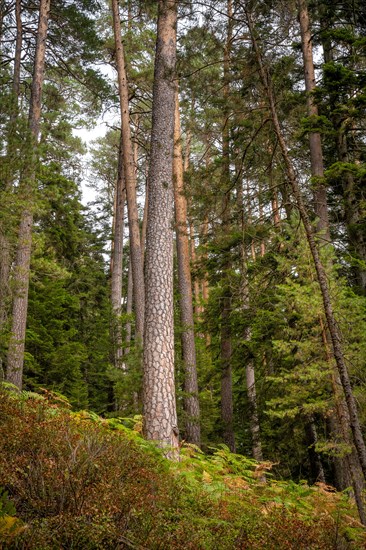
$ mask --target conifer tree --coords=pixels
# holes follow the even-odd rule
[[[184,368],[184,410],[186,415],[185,424],[185,437],[187,441],[200,446],[200,412],[198,394],[197,369],[195,344],[191,278],[187,218],[187,203],[184,193],[183,170],[180,124],[179,97],[177,86],[175,98],[174,158],[173,165],[175,211],[178,275],[180,306],[180,312],[182,327],[182,348]]]
[[[30,104],[29,115],[29,156],[20,184],[24,206],[21,216],[19,230],[17,256],[15,265],[14,292],[11,335],[7,358],[7,380],[21,389],[22,385],[25,337],[28,301],[29,274],[31,255],[34,200],[38,141],[41,112],[42,93],[44,74],[46,47],[46,41],[50,8],[50,0],[41,0],[39,11],[39,17]]]
[[[144,340],[144,382],[143,397],[144,431],[147,438],[157,441],[160,445],[171,447],[173,457],[178,447],[178,433],[176,407],[174,373],[173,283],[173,173],[175,82],[177,3],[173,0],[159,0],[153,98],[153,116],[151,142],[151,154],[148,181],[148,216],[145,277],[146,295],[146,306]]]

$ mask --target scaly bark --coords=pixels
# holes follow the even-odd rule
[[[25,205],[21,215],[18,239],[17,254],[14,271],[14,298],[13,302],[11,335],[9,343],[7,362],[7,380],[21,389],[22,385],[26,323],[27,319],[28,297],[31,255],[35,181],[37,158],[37,149],[41,111],[47,34],[50,8],[50,0],[41,0],[40,4],[35,56],[31,93],[29,116],[29,130],[30,138],[29,151],[30,155],[20,185],[20,193]]]
[[[118,5],[118,0],[112,0],[113,25],[115,44],[121,119],[122,145],[128,214],[130,241],[130,250],[132,266],[133,283],[135,288],[134,299],[136,319],[136,339],[142,343],[144,326],[145,302],[144,280],[142,258],[138,211],[136,195],[136,176],[132,141],[131,134],[129,108],[128,85],[125,67],[124,50],[121,35],[120,15]]]
[[[197,373],[194,326],[191,273],[190,269],[189,242],[187,220],[187,203],[184,193],[183,168],[178,90],[177,88],[175,100],[174,156],[173,168],[175,214],[178,269],[178,278],[180,305],[180,313],[182,328],[181,334],[184,369],[184,409],[186,417],[185,424],[185,439],[189,442],[200,446],[200,409],[199,405]]]
[[[173,166],[174,124],[175,83],[177,4],[175,0],[159,0],[152,112],[153,112],[151,146],[151,154],[148,181],[148,219],[145,274],[146,278],[146,309],[144,343],[144,380],[143,397],[144,431],[147,438],[156,441],[160,446],[169,448],[167,454],[174,459],[177,455],[178,437],[174,373],[174,329],[173,306]]]

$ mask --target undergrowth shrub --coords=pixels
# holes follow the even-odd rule
[[[169,463],[152,444],[143,440],[139,432],[128,428],[118,419],[107,421],[92,413],[70,413],[65,402],[55,403],[51,394],[44,398],[2,391],[0,395],[0,486],[4,487],[15,508],[11,511],[20,526],[12,535],[0,533],[1,548],[48,549],[118,549],[128,548],[171,549],[271,549],[294,548],[298,549],[363,548],[364,535],[355,518],[353,508],[344,497],[328,491],[326,487],[313,488],[275,481],[263,482],[263,471],[268,465],[258,465],[247,458],[232,454],[223,446],[208,457],[190,445],[182,450],[181,463]]]

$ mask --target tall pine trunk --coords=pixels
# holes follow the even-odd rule
[[[146,309],[144,343],[144,386],[143,397],[144,431],[147,438],[154,440],[163,447],[170,447],[169,455],[175,457],[178,446],[178,434],[175,391],[174,366],[173,272],[173,172],[175,82],[177,3],[173,0],[159,0],[153,95],[153,111],[150,165],[148,179],[148,219],[145,274],[146,278]]]
[[[29,282],[31,256],[34,198],[37,162],[37,150],[41,112],[42,91],[44,78],[46,44],[50,7],[50,0],[41,0],[40,4],[35,56],[30,102],[29,119],[29,158],[20,183],[20,195],[24,203],[19,228],[17,253],[14,270],[14,294],[12,316],[12,325],[7,358],[7,380],[21,389],[22,385],[26,326],[27,318]]]
[[[180,119],[178,90],[177,88],[175,103],[174,153],[173,175],[174,179],[174,191],[176,234],[178,269],[178,277],[180,304],[180,314],[182,326],[181,336],[184,368],[184,409],[186,417],[185,422],[185,439],[189,442],[200,446],[200,411],[198,395],[198,389],[195,342],[191,275],[190,266],[189,243],[187,219],[187,202],[184,194],[183,165],[181,141]]]
[[[128,85],[125,67],[124,49],[121,37],[121,32],[120,17],[118,5],[118,0],[112,0],[113,26],[115,42],[117,68],[121,118],[122,146],[124,165],[124,171],[127,201],[130,241],[130,250],[134,290],[134,299],[136,319],[136,339],[142,343],[144,326],[145,302],[144,282],[142,258],[140,234],[137,202],[136,195],[136,176],[134,160],[133,145],[131,135],[129,107]]]

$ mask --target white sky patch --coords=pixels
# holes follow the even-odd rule
[[[90,188],[88,184],[91,179],[89,175],[91,157],[89,152],[91,143],[98,138],[103,137],[111,126],[120,126],[118,111],[113,108],[111,111],[107,111],[99,117],[94,128],[90,129],[84,128],[73,129],[73,134],[81,139],[87,147],[88,151],[83,159],[82,188],[82,203],[85,205],[96,200],[96,193],[94,189]],[[103,75],[112,81],[116,81],[116,71],[108,64],[103,64],[98,66],[98,68]]]

